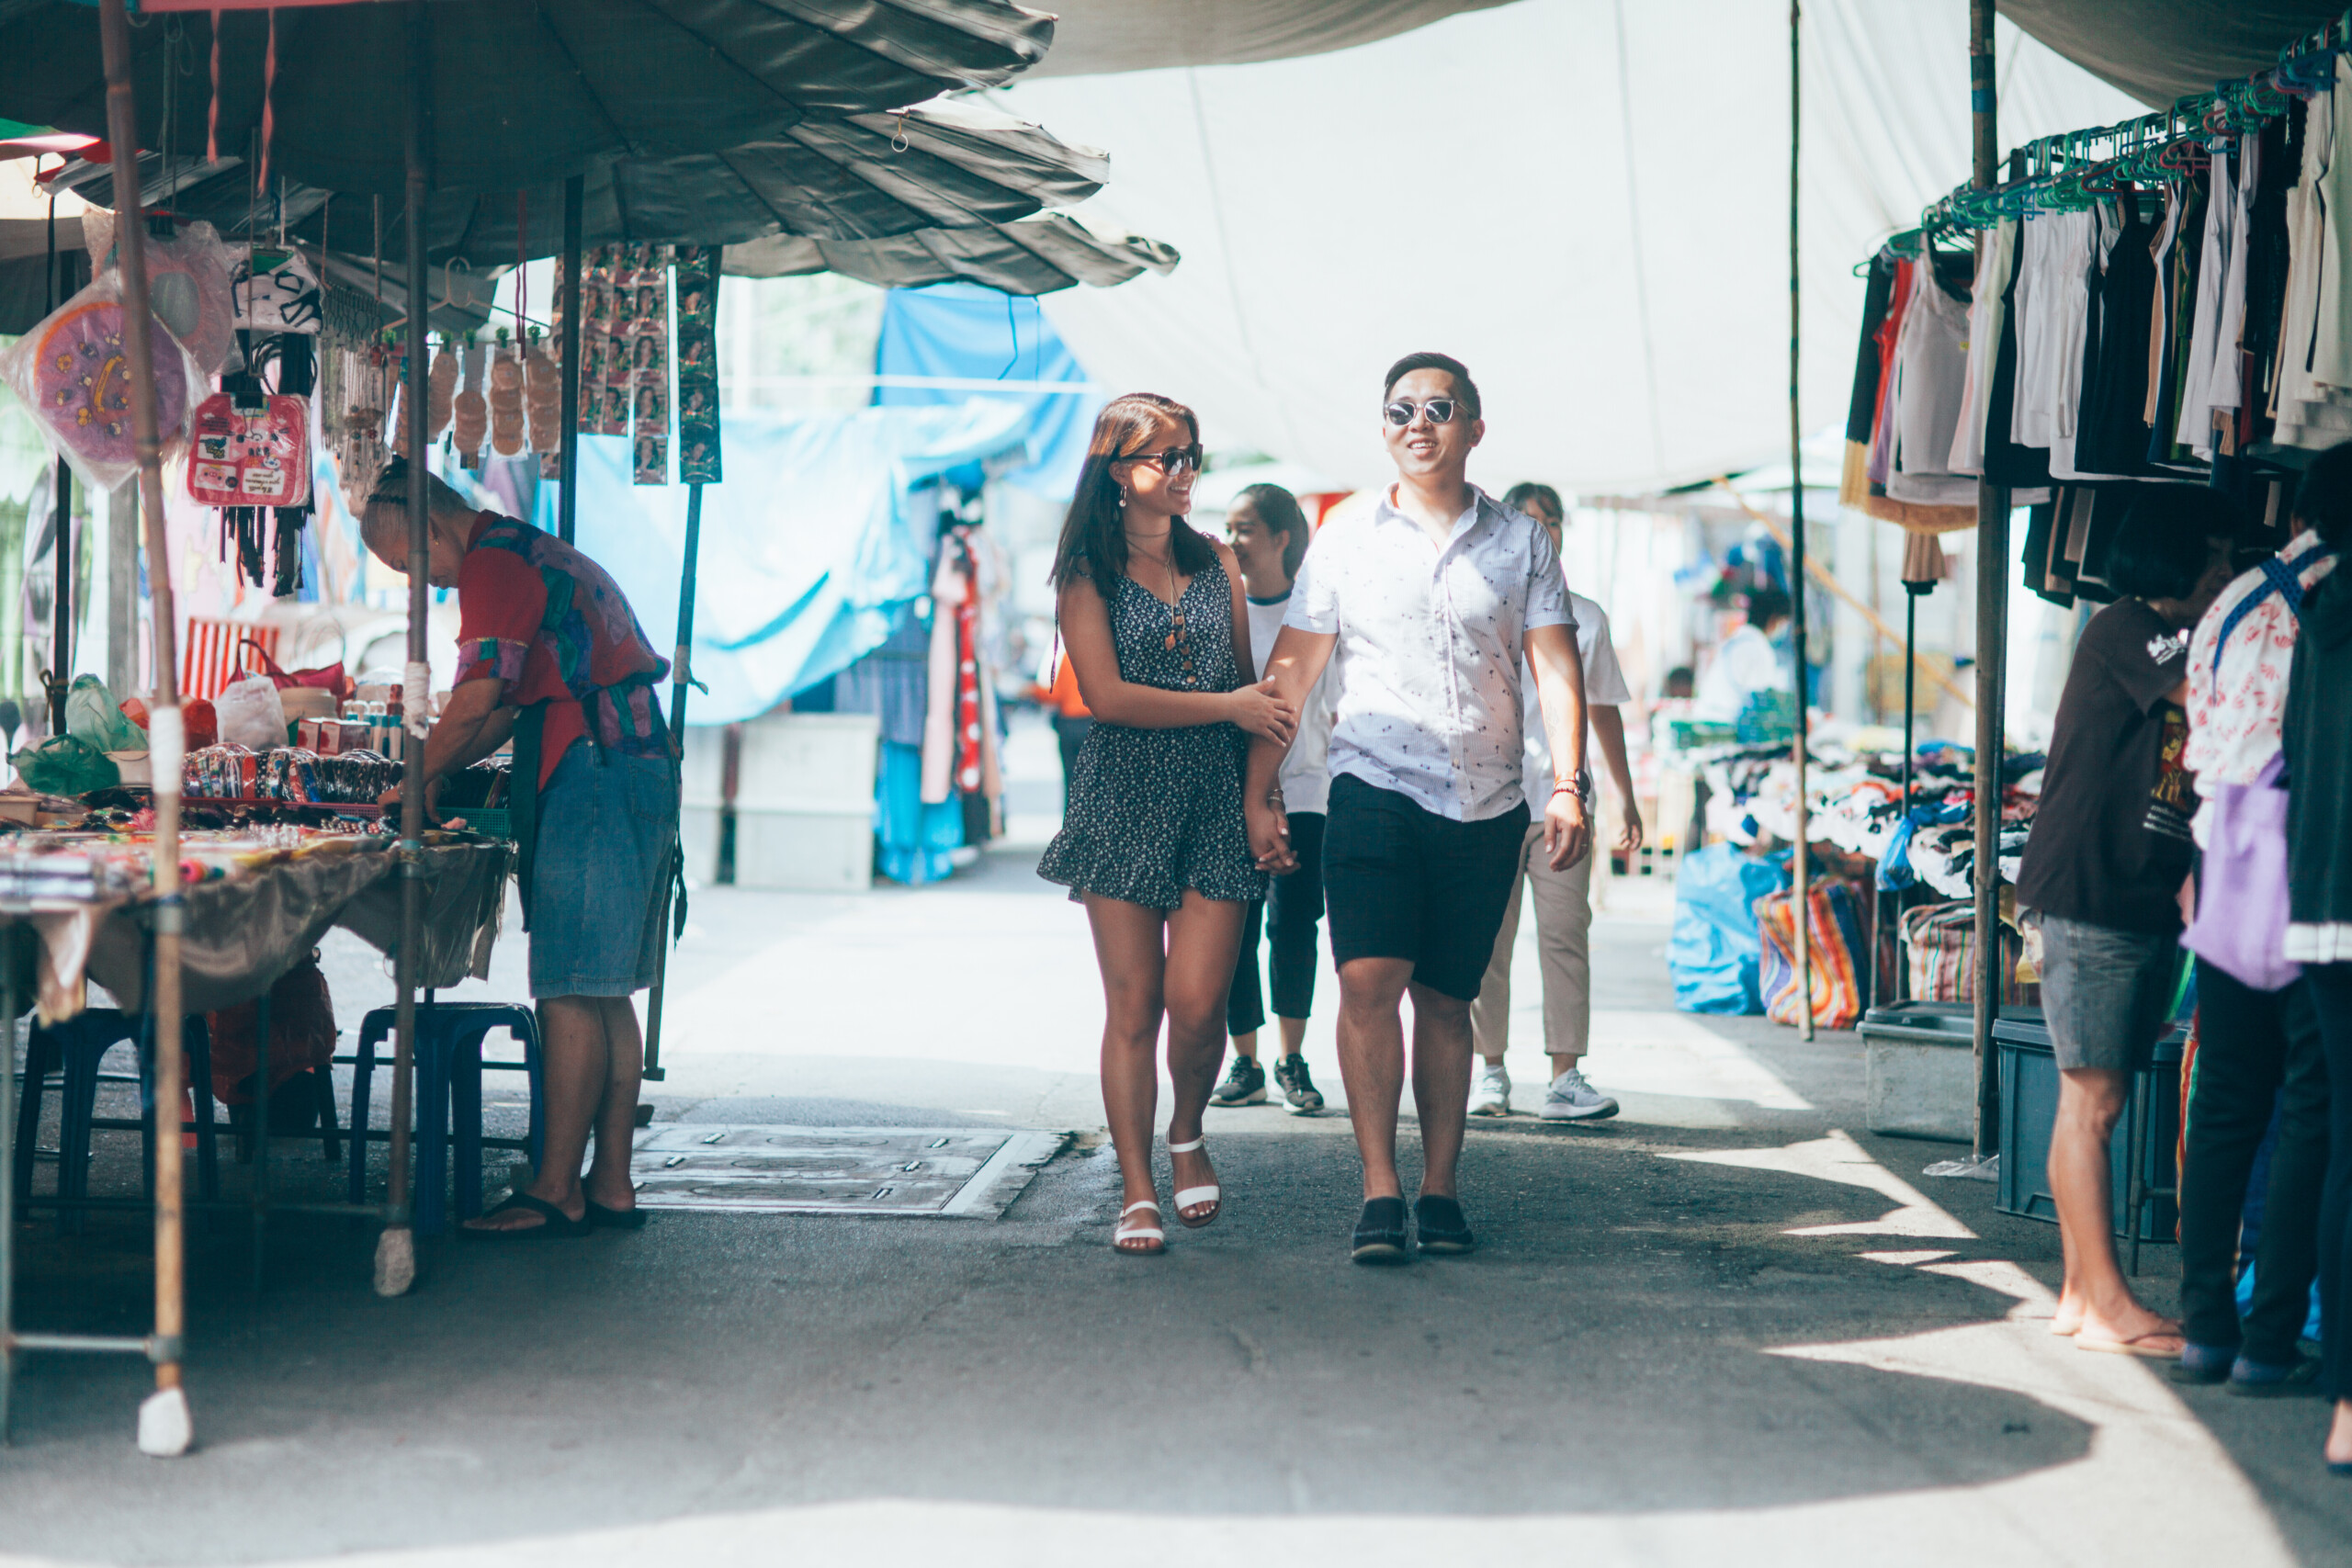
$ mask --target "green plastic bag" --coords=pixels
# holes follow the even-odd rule
[[[26,785],[38,793],[61,795],[76,795],[120,784],[120,772],[109,757],[72,733],[47,738],[36,745],[13,754],[12,762]]]
[[[66,704],[67,733],[102,752],[147,750],[149,746],[145,733],[122,712],[114,697],[101,678],[85,672],[73,681]]]

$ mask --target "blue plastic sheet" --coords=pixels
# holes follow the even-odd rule
[[[1753,858],[1729,843],[1706,845],[1685,859],[1677,870],[1675,912],[1667,954],[1678,1010],[1715,1014],[1761,1014],[1763,1010],[1759,983],[1761,944],[1753,907],[1756,900],[1788,886],[1784,856],[1769,862]]]
[[[1063,382],[1082,385],[1089,379],[1033,299],[1017,299],[975,285],[958,283],[889,291],[876,355],[880,375],[1033,383]],[[886,386],[876,389],[875,403],[884,406],[930,406],[980,396],[1023,410],[1031,461],[1003,475],[1007,480],[1060,501],[1073,492],[1095,417],[1107,400],[1098,392],[994,392]]]
[[[937,506],[920,495],[948,471],[993,459],[1019,461],[1025,455],[1029,412],[1012,404],[977,400],[941,406],[870,408],[847,414],[792,415],[750,411],[727,413],[727,482],[705,486],[692,671],[710,690],[689,709],[695,724],[718,725],[756,717],[796,692],[830,677],[885,641],[906,606],[928,592]],[[616,579],[656,649],[673,648],[688,497],[684,486],[634,486],[628,443],[619,437],[582,436],[580,445],[576,543]],[[542,486],[534,522],[553,531],[557,486]]]

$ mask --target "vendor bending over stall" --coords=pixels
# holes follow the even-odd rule
[[[514,739],[514,813],[532,995],[537,1004],[543,1056],[543,1157],[533,1182],[466,1228],[496,1236],[577,1235],[595,1226],[640,1227],[628,1170],[642,1066],[641,1034],[631,995],[652,985],[661,938],[657,891],[671,870],[678,807],[673,752],[652,687],[669,673],[611,576],[571,546],[525,523],[469,505],[451,486],[426,473],[431,585],[458,591],[460,658],[452,692],[424,745],[428,812],[439,782]],[[394,570],[408,565],[410,468],[395,457],[375,485],[360,522],[368,550]],[[583,1183],[580,1172],[592,1127],[596,1154]]]

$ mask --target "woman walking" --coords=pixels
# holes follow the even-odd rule
[[[1069,784],[1064,826],[1043,855],[1038,871],[1087,907],[1107,1006],[1101,1069],[1107,1121],[1119,1160],[1125,1194],[1113,1247],[1136,1255],[1164,1251],[1164,1234],[1150,1159],[1158,1077],[1155,1054],[1164,1017],[1174,1098],[1169,1131],[1176,1216],[1189,1228],[1216,1219],[1221,1196],[1202,1137],[1202,1118],[1223,1051],[1226,1002],[1247,907],[1266,891],[1249,848],[1240,797],[1246,732],[1288,744],[1296,711],[1243,675],[1253,667],[1238,570],[1230,549],[1185,522],[1201,458],[1197,422],[1189,408],[1154,394],[1130,394],[1113,400],[1099,416],[1053,566],[1061,637],[1093,723]]]

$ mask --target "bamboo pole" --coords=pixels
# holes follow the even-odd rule
[[[585,176],[574,175],[566,180],[564,190],[562,281],[564,313],[561,344],[561,416],[559,465],[559,536],[564,543],[572,543],[575,532],[578,428],[580,423],[582,316],[581,284]]]
[[[430,707],[431,685],[426,647],[429,532],[426,333],[429,306],[424,223],[429,176],[429,102],[432,53],[426,0],[410,0],[408,19],[410,106],[406,126],[404,224],[409,289],[403,367],[407,382],[403,404],[408,424],[409,619],[403,687],[404,743],[400,837],[401,932],[395,958],[395,1050],[390,1143],[390,1163],[385,1227],[379,1240],[374,1283],[379,1296],[401,1295],[414,1283],[415,1264],[410,1188],[416,994],[415,958],[423,914],[422,836],[424,827],[424,722]]]
[[[673,665],[673,692],[668,722],[672,741],[682,756],[688,689],[691,679],[689,657],[692,641],[704,487],[699,482],[689,486],[687,522]],[[660,1058],[673,891],[683,853],[682,844],[673,841],[673,874],[663,880],[656,900],[660,923],[655,982],[649,999],[643,1076],[649,1081],[662,1081],[665,1075]]]
[[[184,742],[175,660],[175,604],[170,578],[161,473],[161,439],[154,378],[155,352],[144,262],[144,213],[137,168],[138,117],[131,71],[131,40],[124,0],[100,0],[109,138],[113,150],[125,344],[152,603],[155,681],[149,727],[156,827],[153,850],[154,973],[150,999],[154,1029],[154,1337],[156,1391],[140,1408],[138,1433],[141,1451],[164,1457],[184,1453],[192,1440],[192,1419],[180,1373],[185,1328],[182,998],[180,951],[183,908],[179,886],[179,822]]]
[[[1800,164],[1801,136],[1801,4],[1792,0],[1789,15],[1790,85],[1789,204],[1789,404],[1792,521],[1789,543],[1796,720],[1793,749],[1795,782],[1794,825],[1796,840],[1792,859],[1792,916],[1800,1038],[1810,1041],[1814,1034],[1812,976],[1808,916],[1809,844],[1807,789],[1809,686],[1806,626],[1805,536],[1802,469],[1801,361]]]

